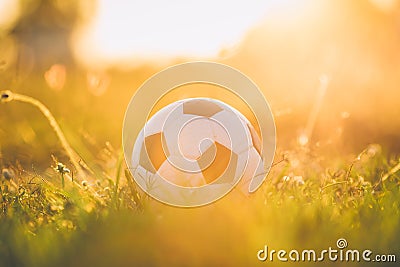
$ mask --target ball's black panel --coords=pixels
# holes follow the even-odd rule
[[[211,117],[217,113],[223,110],[219,105],[210,101],[208,101],[204,99],[195,99],[183,103],[183,113],[186,114],[190,114],[207,117]]]

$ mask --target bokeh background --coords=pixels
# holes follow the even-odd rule
[[[400,1],[396,0],[317,0],[227,1],[129,1],[93,0],[84,1],[38,0],[0,0],[0,90],[9,90],[34,97],[46,105],[56,118],[72,146],[93,169],[115,168],[117,155],[121,148],[122,124],[125,110],[136,89],[152,75],[171,65],[194,60],[209,60],[227,64],[242,71],[259,86],[271,106],[277,125],[277,161],[281,152],[306,147],[318,149],[318,158],[338,162],[335,156],[349,161],[370,144],[379,144],[386,155],[397,156],[400,151]],[[277,246],[294,244],[300,248],[312,239],[315,246],[327,246],[324,238],[312,237],[315,227],[322,233],[332,233],[339,223],[322,220],[330,217],[319,207],[311,209],[291,203],[292,215],[273,209],[259,216],[254,212],[265,204],[257,202],[256,208],[228,197],[219,204],[199,210],[175,210],[156,205],[150,213],[120,222],[117,216],[104,223],[87,222],[87,226],[93,228],[83,242],[73,242],[81,237],[73,236],[68,241],[79,246],[73,248],[66,243],[56,249],[55,256],[65,254],[70,266],[89,259],[102,264],[117,262],[130,253],[130,245],[139,260],[155,257],[153,264],[161,264],[165,261],[178,265],[180,258],[201,265],[217,261],[222,266],[246,264],[247,260],[266,238],[273,236]],[[0,105],[0,165],[4,167],[17,165],[29,172],[43,173],[53,164],[51,154],[63,162],[69,162],[48,122],[36,108],[24,103],[10,102]],[[385,236],[399,237],[394,224],[385,216],[386,227],[370,229],[368,223],[361,225],[360,233],[369,230],[376,237],[385,232]],[[170,95],[158,104],[158,109],[174,100],[197,94],[195,85]],[[251,114],[245,106],[223,91],[216,93],[211,87],[208,92],[228,101],[251,119]],[[195,231],[209,227],[204,219],[208,217],[225,240],[211,244],[218,234],[214,231]],[[300,157],[296,168],[320,170],[314,160],[306,164]],[[95,255],[108,252],[115,239],[119,244],[108,261]],[[352,213],[343,219],[348,225],[344,233],[351,235],[353,217]],[[352,240],[358,244],[372,244],[375,239],[363,240],[364,233]],[[294,217],[304,212],[310,215],[296,223]],[[243,207],[236,213],[232,212],[230,202]],[[364,214],[366,222],[373,221],[374,212]],[[396,241],[383,238],[382,245],[394,245]],[[148,248],[159,243],[161,250],[155,253]],[[253,228],[245,231],[241,226],[250,222]],[[40,245],[48,249],[53,238]],[[277,218],[265,227],[263,223],[271,218]],[[200,244],[192,249],[188,248],[192,241]],[[318,210],[322,214],[319,220],[313,215]],[[228,250],[234,251],[236,257],[231,257]],[[231,222],[229,228],[224,226],[227,220]],[[176,223],[179,219],[191,224]],[[124,232],[125,228],[140,230]],[[279,196],[273,198],[280,203]],[[399,213],[392,213],[394,219]]]
[[[210,2],[183,4],[179,1],[161,4],[151,1],[147,3],[96,1],[12,1],[2,0],[1,4],[0,79],[1,88],[33,96],[47,105],[75,145],[91,150],[93,141],[100,145],[109,142],[118,149],[121,145],[121,127],[125,108],[136,89],[150,76],[170,65],[191,60],[212,60],[230,65],[242,71],[257,83],[267,98],[276,116],[279,146],[285,147],[296,142],[305,129],[316,102],[321,103],[309,141],[325,143],[333,142],[346,151],[357,151],[369,143],[380,143],[393,152],[400,150],[398,139],[400,110],[398,104],[400,78],[399,31],[400,24],[398,0],[350,1],[252,1],[240,4],[224,3],[214,4]],[[25,165],[34,165],[38,168],[46,166],[49,160],[48,151],[59,152],[56,138],[34,108],[23,104],[12,103],[1,107],[0,124],[1,149],[3,157],[12,162],[18,159]],[[321,77],[328,80],[325,90],[321,88]]]

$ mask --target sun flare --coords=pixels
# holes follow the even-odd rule
[[[263,1],[253,0],[244,2],[234,2],[226,0],[217,2],[209,0],[199,2],[195,1],[150,1],[142,2],[134,1],[118,6],[115,1],[101,0],[98,4],[96,13],[93,20],[82,26],[77,30],[73,39],[73,45],[78,58],[83,64],[98,63],[132,62],[141,63],[145,60],[159,62],[167,59],[184,57],[188,58],[203,59],[217,56],[222,49],[229,49],[236,46],[243,39],[247,32],[264,19],[270,15],[278,14],[282,11],[292,10],[291,14],[298,13],[300,7],[307,1],[303,0],[295,4],[288,1]]]

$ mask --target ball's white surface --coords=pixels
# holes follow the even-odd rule
[[[248,184],[253,177],[262,171],[260,151],[260,140],[254,128],[242,114],[228,105],[218,100],[206,98],[192,98],[175,102],[165,107],[152,116],[140,133],[136,140],[132,157],[132,165],[134,169],[134,174],[151,181],[153,177],[160,177],[176,185],[187,187],[196,187],[209,184],[216,185],[231,182],[229,176],[243,175],[239,187],[247,191]],[[235,173],[235,169],[239,166],[245,166],[245,171],[241,174]]]

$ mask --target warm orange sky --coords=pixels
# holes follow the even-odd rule
[[[276,1],[264,1],[254,0],[242,2],[234,1],[180,1],[176,0],[170,1],[118,1],[120,5],[110,0],[99,0],[96,14],[87,25],[82,25],[81,29],[77,31],[74,47],[84,62],[92,60],[111,61],[120,60],[155,59],[187,56],[192,57],[208,57],[217,55],[221,47],[235,45],[250,28],[261,21],[269,6],[276,5]]]
[[[231,49],[239,45],[249,31],[267,20],[276,24],[299,23],[299,18],[304,21],[317,12],[321,6],[329,4],[329,1],[295,0],[271,0],[231,1],[227,0],[219,1],[208,0],[204,1],[182,1],[178,0],[168,1],[125,1],[99,0],[95,14],[91,20],[77,29],[72,42],[75,52],[79,60],[85,64],[95,63],[112,64],[124,62],[136,65],[148,62],[158,62],[176,57],[181,58],[208,59],[217,57],[222,49]],[[386,12],[390,12],[398,0],[370,0],[376,7]]]

